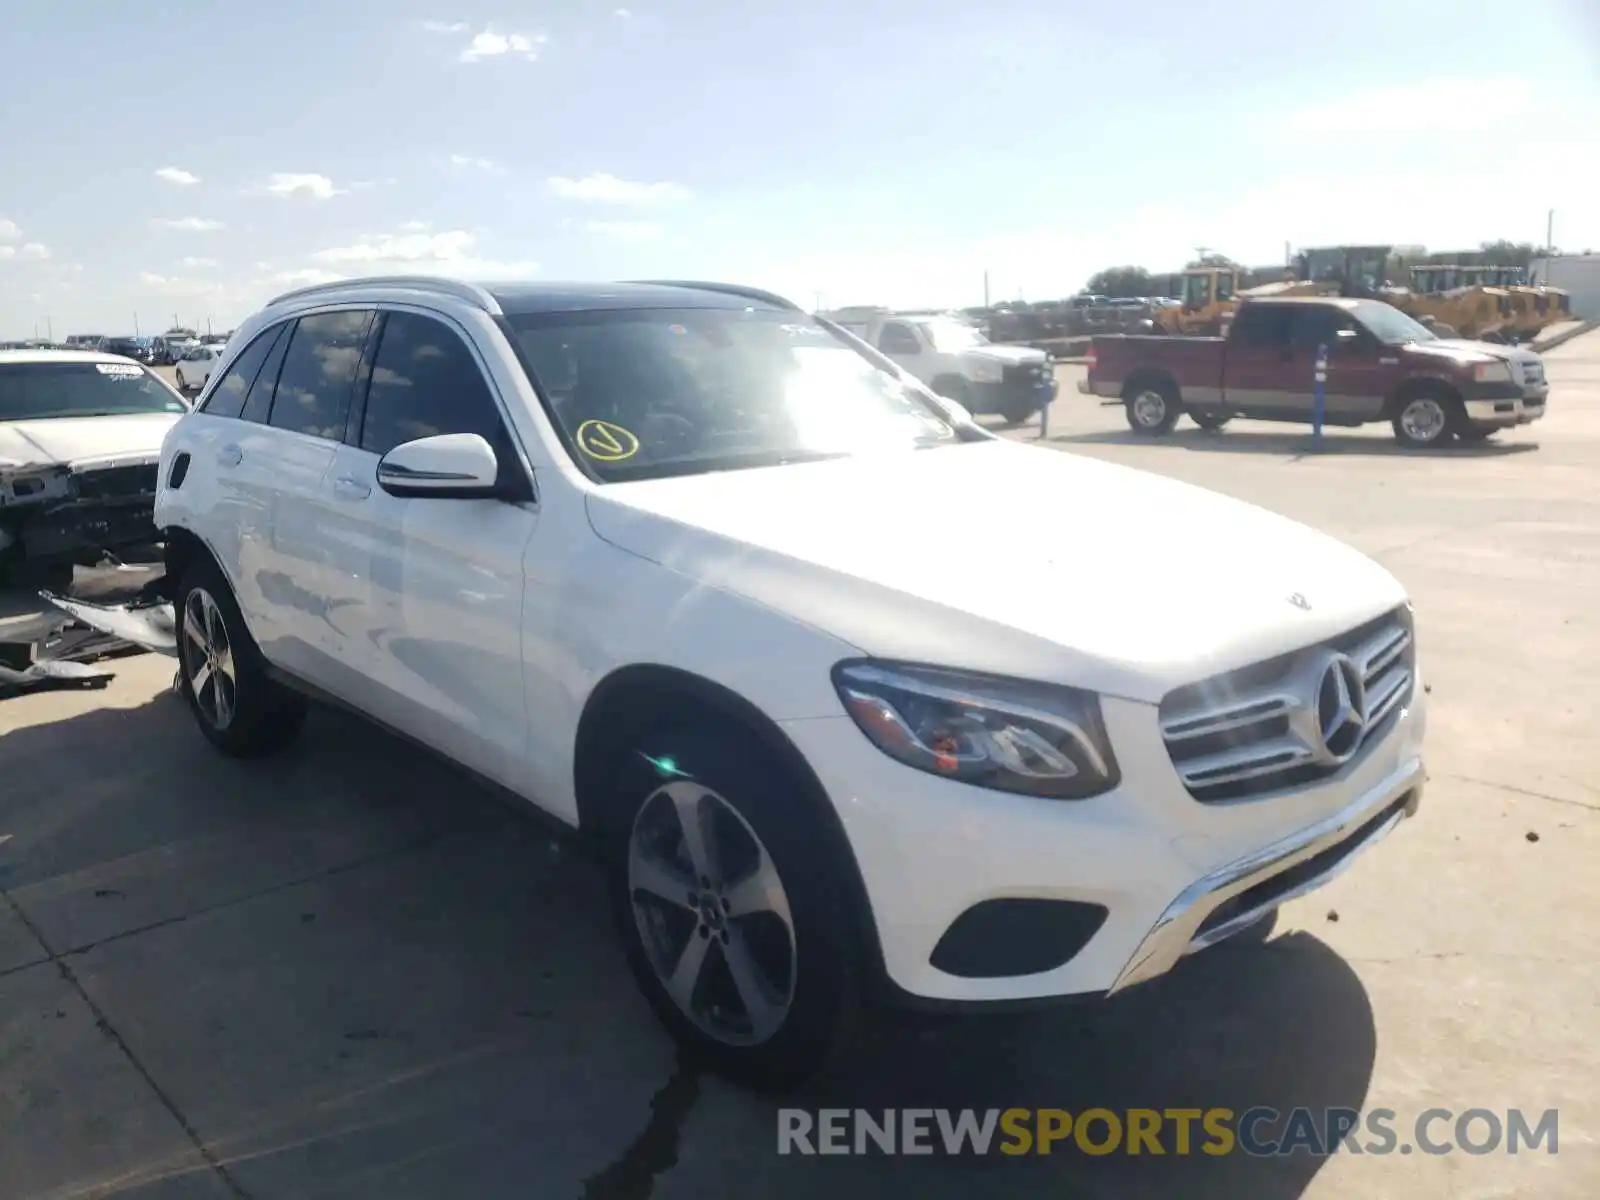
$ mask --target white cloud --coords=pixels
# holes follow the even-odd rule
[[[514,55],[532,62],[539,57],[539,49],[549,41],[546,35],[500,34],[487,29],[473,36],[469,43],[460,53],[459,62],[472,63],[491,58]]]
[[[424,231],[430,228],[431,223],[426,221],[418,220],[411,220],[402,223],[399,227],[402,233],[415,233]]]
[[[288,173],[280,172],[271,174],[264,188],[268,193],[282,197],[305,195],[318,200],[325,200],[342,193],[344,189],[337,188],[331,179],[323,175],[314,173]]]
[[[14,241],[21,237],[21,229],[14,221],[4,218],[0,218],[0,242]]]
[[[608,173],[595,173],[582,178],[558,176],[549,179],[549,186],[554,193],[562,198],[603,203],[648,204],[677,202],[689,199],[691,194],[688,189],[679,184],[670,182],[639,182],[624,180]]]
[[[150,272],[140,272],[138,277],[140,282],[149,286],[162,286],[172,281],[165,276]]]
[[[169,166],[157,169],[154,174],[163,181],[180,186],[189,186],[199,184],[200,178],[189,171]]]
[[[162,228],[190,232],[208,232],[224,229],[224,223],[218,220],[196,217],[183,217],[181,218],[156,218],[153,223]]]
[[[180,265],[189,268],[213,268],[218,266],[218,260],[208,257],[186,256],[180,259]]]
[[[445,22],[434,20],[424,20],[420,24],[425,31],[437,34],[454,34],[466,32],[470,27],[466,22]]]
[[[380,274],[423,270],[476,278],[524,276],[538,272],[538,263],[530,261],[505,261],[486,258],[480,255],[477,236],[469,231],[457,229],[437,232],[407,231],[367,237],[353,244],[325,249],[312,255],[315,261],[326,266],[357,265],[364,271]]]
[[[492,158],[459,154],[450,154],[450,160],[451,164],[458,167],[472,168],[491,173],[500,173],[503,168]]]
[[[587,233],[630,241],[644,241],[658,238],[665,232],[659,223],[646,221],[621,221],[591,220],[584,223],[583,228]]]
[[[619,20],[626,21],[632,18],[633,14],[628,8],[618,8],[614,10],[614,17]]]
[[[21,247],[20,256],[25,259],[40,261],[50,258],[50,252],[44,244],[36,242],[28,242]]]
[[[0,245],[0,260],[7,260],[15,257],[16,251],[14,247],[7,245]]]

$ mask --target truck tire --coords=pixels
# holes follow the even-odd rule
[[[1426,387],[1403,393],[1396,403],[1391,423],[1395,438],[1402,446],[1412,449],[1426,449],[1448,444],[1458,432],[1466,427],[1465,413],[1459,397],[1444,387]]]
[[[1219,432],[1226,426],[1231,419],[1230,415],[1223,414],[1191,412],[1189,415],[1196,425],[1206,432]]]
[[[1145,436],[1162,436],[1171,432],[1181,414],[1181,405],[1176,387],[1168,380],[1149,380],[1132,383],[1124,392],[1125,412],[1129,426],[1135,433]]]
[[[961,404],[970,410],[970,389],[966,380],[960,376],[947,375],[937,377],[930,386],[936,394]]]
[[[1040,409],[1038,403],[1030,398],[1009,400],[1002,409],[1002,415],[1004,422],[1007,426],[1016,426],[1024,423]]]

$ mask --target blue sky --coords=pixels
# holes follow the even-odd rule
[[[1600,10],[1591,0],[1528,0],[1513,7],[1476,0],[1349,0],[1335,7],[1238,0],[1223,6],[1171,0],[993,0],[987,7],[912,0],[628,0],[479,4],[469,0],[296,0],[224,5],[202,0],[7,0],[0,93],[0,337],[120,331],[160,329],[172,316],[224,328],[297,281],[395,271],[558,278],[703,277],[758,283],[810,303],[978,303],[987,269],[994,299],[1069,295],[1098,267],[1126,262],[1173,270],[1200,244],[1253,263],[1281,262],[1284,246],[1375,241],[1455,249],[1499,236],[1542,241],[1547,210],[1555,208],[1557,245],[1600,248]]]

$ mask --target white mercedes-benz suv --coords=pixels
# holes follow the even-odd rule
[[[1425,702],[1408,599],[1392,575],[1351,548],[1269,512],[1158,476],[996,439],[859,340],[770,293],[709,283],[478,285],[428,278],[388,278],[321,285],[279,297],[241,327],[196,404],[163,445],[155,519],[165,536],[183,693],[206,738],[239,757],[282,749],[301,727],[308,695],[340,702],[524,798],[593,844],[605,864],[622,939],[641,987],[673,1034],[730,1075],[781,1086],[805,1076],[871,1001],[945,1007],[1106,995],[1156,976],[1330,878],[1419,805]]]

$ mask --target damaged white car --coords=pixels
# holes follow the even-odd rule
[[[143,365],[115,355],[73,351],[0,351],[0,577],[25,564],[35,568],[99,561],[105,554],[156,541],[152,517],[160,447],[169,428],[189,407],[172,387]]]

